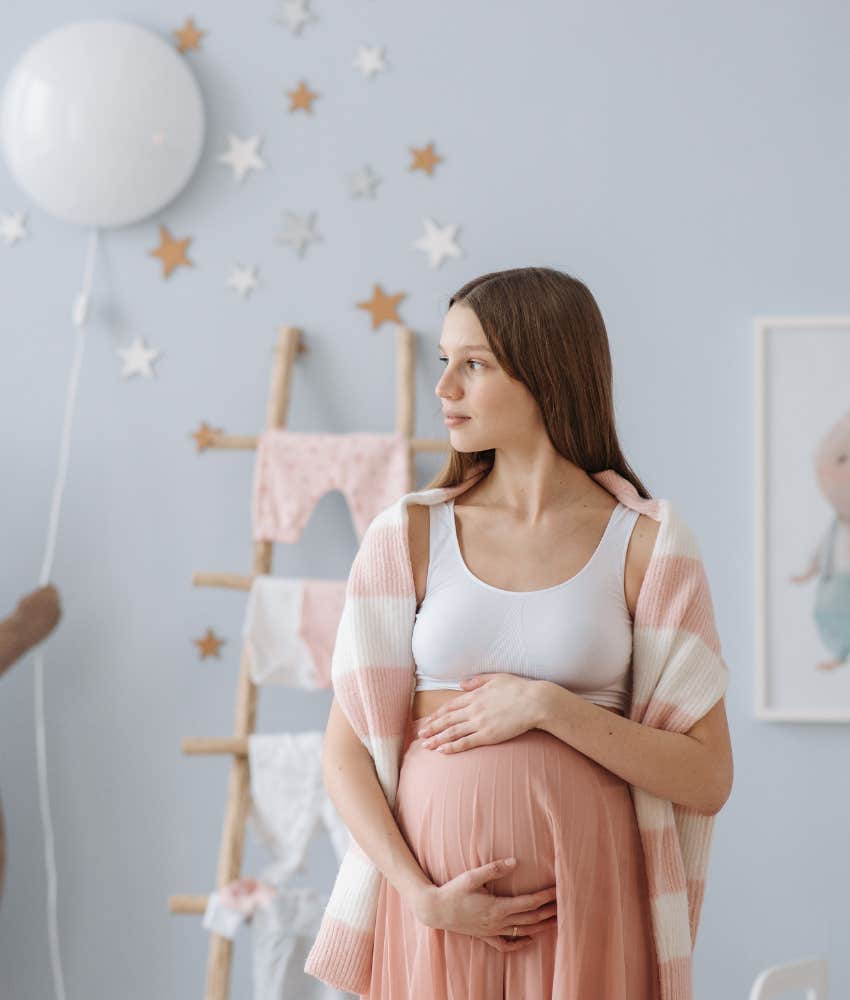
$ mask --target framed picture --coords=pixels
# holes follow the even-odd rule
[[[756,623],[756,716],[761,719],[827,722],[850,721],[850,316],[758,317],[755,321],[756,506],[755,513]]]

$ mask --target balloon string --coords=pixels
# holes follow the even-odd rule
[[[85,343],[85,324],[87,319],[89,298],[92,283],[94,263],[98,241],[98,230],[94,228],[89,241],[82,291],[78,294],[72,309],[72,321],[76,329],[75,350],[66,390],[66,402],[61,443],[59,466],[54,486],[53,499],[49,518],[47,546],[39,582],[42,586],[48,582],[53,560],[60,508],[69,458],[71,427]]]
[[[53,562],[60,509],[66,476],[70,449],[71,429],[85,344],[85,328],[99,235],[99,230],[94,227],[89,239],[82,289],[76,298],[72,310],[72,322],[75,328],[75,349],[66,389],[66,399],[59,459],[49,520],[46,551],[39,581],[40,587],[48,584]],[[65,992],[58,933],[57,904],[57,885],[53,829],[51,820],[47,779],[44,701],[43,649],[40,644],[35,651],[35,726],[40,802],[44,829],[47,884],[47,916],[52,970],[55,990],[59,1000],[65,1000]]]

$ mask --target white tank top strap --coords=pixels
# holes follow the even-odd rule
[[[634,525],[640,515],[639,511],[630,508],[618,501],[617,507],[613,511],[605,533],[600,543],[600,554],[607,566],[613,566],[620,583],[624,584],[626,554]]]

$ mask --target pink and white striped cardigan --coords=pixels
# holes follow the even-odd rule
[[[332,680],[335,697],[351,725],[372,756],[376,772],[391,809],[395,800],[400,763],[411,733],[415,667],[411,646],[416,599],[408,541],[408,504],[436,504],[468,490],[487,468],[478,466],[461,484],[409,492],[379,513],[367,528],[351,568],[332,660]],[[708,584],[695,536],[667,499],[642,499],[632,484],[610,468],[592,476],[622,503],[659,521],[660,527],[634,612],[630,720],[675,732],[686,733],[726,692],[729,671],[721,655]],[[691,965],[705,883],[714,816],[701,814],[630,784],[646,865],[662,1000],[692,1000]],[[339,868],[318,932],[303,970],[335,988],[362,995],[369,991],[378,893],[383,875],[353,838]]]

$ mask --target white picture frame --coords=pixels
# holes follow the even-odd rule
[[[756,674],[755,717],[771,721],[850,722],[850,661],[838,667],[818,667],[841,659],[845,641],[841,615],[837,632],[830,623],[836,619],[830,607],[824,615],[824,600],[829,591],[818,586],[822,575],[829,576],[839,562],[830,558],[825,571],[823,555],[835,551],[836,538],[835,509],[820,488],[815,462],[818,447],[831,431],[830,442],[843,438],[844,415],[850,413],[850,315],[825,316],[759,316],[754,319],[755,429],[756,470],[754,528]],[[822,568],[815,574],[815,552]],[[841,559],[847,558],[842,534]],[[820,469],[829,468],[822,455]]]

